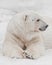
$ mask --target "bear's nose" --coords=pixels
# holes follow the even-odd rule
[[[47,25],[44,27],[47,28],[49,26]]]

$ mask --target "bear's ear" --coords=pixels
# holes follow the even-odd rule
[[[27,20],[28,16],[29,15],[25,15],[24,18],[25,22]]]

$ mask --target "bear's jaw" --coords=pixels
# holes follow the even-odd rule
[[[34,32],[39,32],[39,30],[34,30]]]

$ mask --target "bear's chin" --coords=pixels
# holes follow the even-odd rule
[[[34,32],[39,32],[41,30],[34,30]]]

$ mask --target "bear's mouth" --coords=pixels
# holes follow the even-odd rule
[[[39,28],[40,31],[45,31],[47,29],[45,28],[43,29]]]

